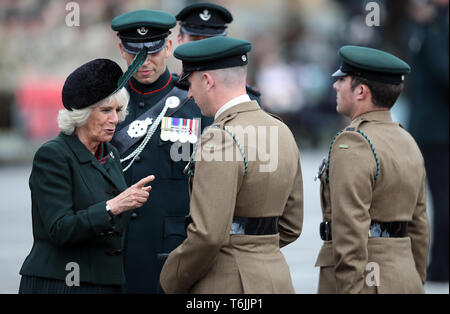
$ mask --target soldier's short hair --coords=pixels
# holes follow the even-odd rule
[[[351,75],[351,87],[352,91],[358,86],[362,84],[367,86],[370,89],[372,97],[372,102],[376,107],[385,108],[392,108],[396,101],[400,95],[403,89],[404,85],[403,83],[399,84],[389,84],[376,81],[369,80],[361,77]]]

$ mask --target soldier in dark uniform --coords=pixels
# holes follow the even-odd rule
[[[176,15],[176,19],[180,22],[180,30],[177,39],[179,45],[190,42],[216,36],[227,36],[227,24],[231,23],[233,20],[232,14],[225,7],[210,3],[197,3],[188,6],[183,9]],[[255,87],[246,84],[246,90],[251,99],[256,101],[261,104],[260,98],[261,94]],[[186,81],[181,81],[180,85],[187,89],[188,87]]]
[[[120,41],[119,46],[122,57],[131,69],[137,71],[125,86],[130,94],[127,119],[118,125],[116,133],[112,142],[119,150],[127,184],[131,185],[151,173],[156,177],[153,188],[153,199],[142,207],[132,212],[129,227],[126,235],[124,260],[125,264],[126,293],[157,293],[158,282],[161,265],[159,254],[168,253],[180,244],[185,238],[184,218],[189,213],[189,198],[187,177],[183,172],[193,146],[201,132],[201,128],[212,122],[202,118],[201,112],[193,100],[188,99],[187,92],[176,87],[174,78],[166,66],[167,59],[171,56],[172,42],[168,37],[170,30],[177,24],[174,16],[165,12],[148,10],[138,10],[123,14],[113,19],[112,30],[117,31]],[[136,70],[132,62],[141,55],[143,50],[147,50],[148,55],[142,65]]]

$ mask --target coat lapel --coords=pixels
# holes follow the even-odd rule
[[[121,190],[121,184],[112,176],[108,172],[112,164],[113,160],[109,157],[104,165],[101,165],[95,157],[85,146],[78,138],[76,135],[65,135],[61,133],[61,136],[71,149],[81,164],[85,164],[90,163],[90,166],[96,169],[106,178],[118,189]],[[109,153],[108,145],[106,145],[105,148]]]

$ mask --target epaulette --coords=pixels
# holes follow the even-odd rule
[[[334,143],[339,135],[344,132],[356,132],[363,136],[363,137],[368,143],[371,149],[375,159],[377,167],[376,173],[374,177],[374,182],[376,181],[379,175],[380,171],[380,163],[375,148],[372,143],[368,136],[360,129],[358,128],[362,123],[366,121],[367,120],[361,120],[356,124],[352,124],[351,126],[339,131],[333,138],[330,144],[329,149],[328,158],[326,166],[325,178],[326,182],[329,182],[329,168],[331,152]]]
[[[284,122],[281,117],[278,116],[272,113],[266,112],[268,114],[278,120],[282,122]]]
[[[238,114],[239,113],[231,113],[229,114],[222,120],[216,124],[214,124],[218,127],[223,128],[227,122],[228,122],[234,119]]]

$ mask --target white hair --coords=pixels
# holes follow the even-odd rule
[[[92,105],[82,109],[74,109],[71,111],[64,109],[60,110],[58,116],[57,120],[59,128],[64,134],[69,135],[73,134],[75,128],[83,126],[87,121],[93,109],[104,103],[109,104],[114,101],[123,106],[119,114],[119,122],[124,121],[128,113],[127,108],[130,97],[128,92],[124,86],[120,90],[104,99]]]

